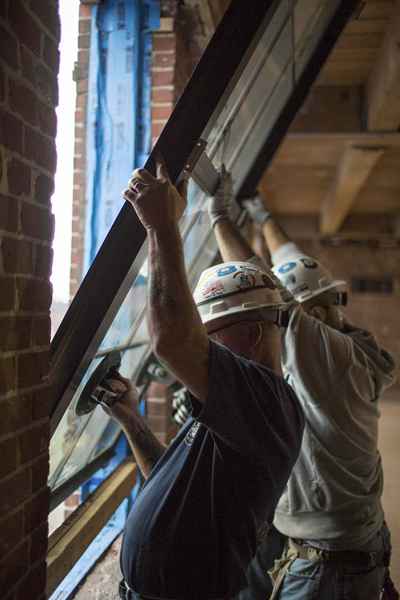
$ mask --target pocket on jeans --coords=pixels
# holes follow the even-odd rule
[[[283,581],[280,592],[278,597],[287,600],[315,600],[319,598],[319,592],[321,572],[321,563],[317,563],[302,559],[296,559],[290,567]]]

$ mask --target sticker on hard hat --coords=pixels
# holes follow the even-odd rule
[[[313,269],[317,268],[319,264],[312,259],[306,258],[301,258],[300,260],[306,268]]]
[[[243,289],[248,288],[255,287],[256,283],[256,278],[252,273],[248,273],[243,271],[238,271],[240,272],[235,273],[234,278],[235,279],[239,289]]]
[[[205,286],[202,292],[204,298],[209,298],[214,297],[220,295],[224,292],[225,289],[223,284],[219,282],[213,282],[208,285]]]
[[[218,270],[217,275],[219,277],[223,277],[233,273],[237,271],[237,267],[233,265],[231,265],[222,268]]]
[[[287,273],[292,270],[296,267],[296,263],[294,262],[288,262],[280,267],[278,270],[278,272],[283,274],[286,273]]]

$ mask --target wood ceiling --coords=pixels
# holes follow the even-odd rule
[[[360,4],[360,8],[339,39],[308,98],[261,182],[260,189],[270,209],[283,216],[308,215],[319,219],[319,235],[328,236],[345,232],[350,215],[388,216],[394,224],[400,209],[400,0],[369,0]]]

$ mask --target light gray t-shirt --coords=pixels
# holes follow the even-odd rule
[[[285,378],[295,391],[303,409],[306,422],[301,451],[276,511],[274,523],[278,530],[289,537],[320,541],[325,548],[346,549],[361,547],[381,528],[383,520],[381,501],[383,478],[381,460],[377,447],[379,410],[378,400],[384,388],[393,382],[394,362],[390,355],[380,348],[372,335],[360,329],[349,327],[341,333],[307,314],[298,304],[292,309],[288,327],[283,335],[282,364]],[[274,265],[304,254],[294,243],[282,247],[272,257]]]

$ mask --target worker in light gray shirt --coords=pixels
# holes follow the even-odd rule
[[[301,452],[275,513],[274,526],[270,536],[260,545],[257,555],[248,572],[248,587],[239,594],[239,600],[265,598],[277,599],[362,600],[394,599],[398,597],[389,578],[390,539],[381,503],[383,477],[381,460],[377,447],[379,410],[378,401],[386,387],[393,382],[394,362],[390,355],[379,346],[372,334],[348,324],[340,308],[346,301],[345,281],[334,280],[329,272],[315,259],[305,255],[286,235],[260,200],[256,199],[246,203],[247,210],[261,229],[274,266],[273,271],[295,300],[283,339],[282,367],[286,379],[293,388],[302,405],[306,422]],[[228,216],[232,200],[232,183],[229,175],[223,169],[219,189],[209,204],[209,214],[223,260],[244,260],[258,262],[249,245]]]

